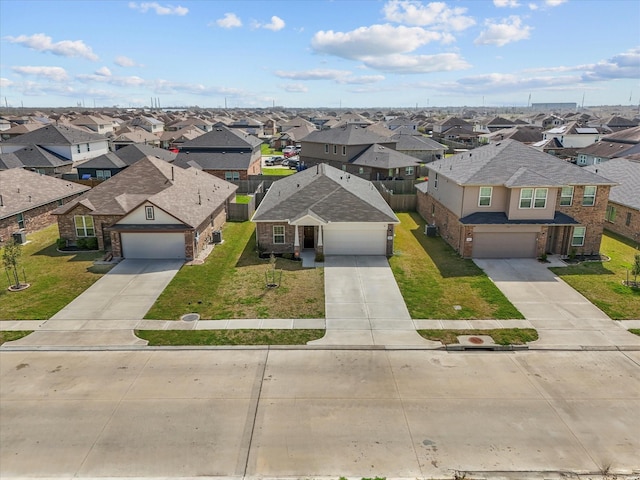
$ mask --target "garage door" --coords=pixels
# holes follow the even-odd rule
[[[185,259],[185,240],[184,233],[135,233],[129,232],[121,234],[123,254],[123,258],[148,258],[171,259]]]
[[[536,238],[537,234],[534,232],[523,232],[495,233],[475,233],[473,240],[473,258],[536,258]]]
[[[358,228],[351,226],[344,227],[333,225],[324,227],[324,251],[325,255],[386,255],[386,249],[387,225],[363,225],[359,224]]]

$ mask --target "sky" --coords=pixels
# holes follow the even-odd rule
[[[417,108],[473,106],[501,107],[550,102],[574,102],[579,105],[640,105],[640,0],[452,0],[435,2],[412,0],[166,1],[0,0],[0,103],[12,107],[159,107],[246,108]]]

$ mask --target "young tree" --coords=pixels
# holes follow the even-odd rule
[[[2,258],[4,267],[7,271],[11,273],[15,282],[16,283],[12,286],[17,289],[21,286],[18,274],[18,263],[22,253],[20,244],[14,240],[11,240],[4,246]]]
[[[631,272],[634,276],[634,282],[637,287],[638,285],[637,278],[640,273],[640,254],[636,254],[634,257],[634,265],[633,263]]]

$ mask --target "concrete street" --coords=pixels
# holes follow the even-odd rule
[[[598,474],[608,468],[611,473],[640,477],[640,351],[532,351],[515,353],[316,349],[251,348],[66,352],[0,351],[0,477],[122,477],[322,477],[453,478],[454,471],[475,472],[476,478],[505,478],[505,471],[513,472],[511,478],[567,478],[563,472]]]

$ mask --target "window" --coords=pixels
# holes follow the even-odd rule
[[[25,227],[25,224],[24,217],[23,213],[18,213],[16,217],[18,225],[18,229],[19,227],[21,229]]]
[[[328,154],[329,152],[329,145],[327,144],[324,145],[324,150],[325,154]]]
[[[493,187],[480,187],[479,193],[479,197],[478,206],[491,206],[492,188]]]
[[[532,204],[533,193],[534,189],[530,188],[523,188],[522,190],[521,188],[520,199],[520,207],[518,207],[522,209],[525,208],[531,208]]]
[[[609,205],[606,209],[605,220],[611,223],[615,223],[616,214],[616,210],[614,206]]]
[[[225,172],[225,180],[230,181],[235,181],[239,180],[239,172],[235,171],[233,172]]]
[[[535,189],[534,200],[534,208],[542,209],[546,208],[546,204],[548,189],[546,188],[541,188],[539,189]]]
[[[347,148],[346,146],[342,146],[342,155],[345,156],[346,156],[347,152]]]
[[[585,206],[594,206],[597,187],[595,186],[586,186],[585,185],[584,190],[582,205]]]
[[[284,244],[285,242],[285,227],[282,225],[274,225],[273,228],[273,243],[276,244]]]
[[[346,165],[342,165],[341,167],[342,171],[346,171]]]
[[[405,168],[405,175],[410,176],[412,176],[414,173],[414,167],[412,166],[410,166]]]
[[[99,180],[105,180],[109,178],[111,178],[111,171],[109,170],[96,170],[96,178]]]
[[[630,213],[632,212],[628,212],[626,216],[625,224],[626,226],[630,226],[632,214]]]
[[[86,144],[87,146],[87,151],[90,151],[90,144]]]
[[[57,205],[58,207],[64,205],[64,199],[58,199],[57,201]]]
[[[80,153],[81,152],[79,143],[77,146],[77,153]]]
[[[437,189],[438,187],[438,173],[435,173],[434,180],[434,188]]]
[[[574,187],[572,186],[568,186],[566,187],[562,187],[561,194],[560,202],[560,206],[571,206],[572,204],[573,195]]]
[[[152,206],[145,206],[145,216],[146,220],[154,220],[154,207]]]
[[[337,145],[333,145],[333,154],[337,154]]]
[[[364,174],[364,167],[359,167],[359,174]]]
[[[91,216],[74,216],[74,219],[77,237],[91,237],[95,236],[95,233],[93,219]]]
[[[574,227],[572,240],[571,245],[574,246],[583,246],[584,244],[585,237],[586,227]]]

